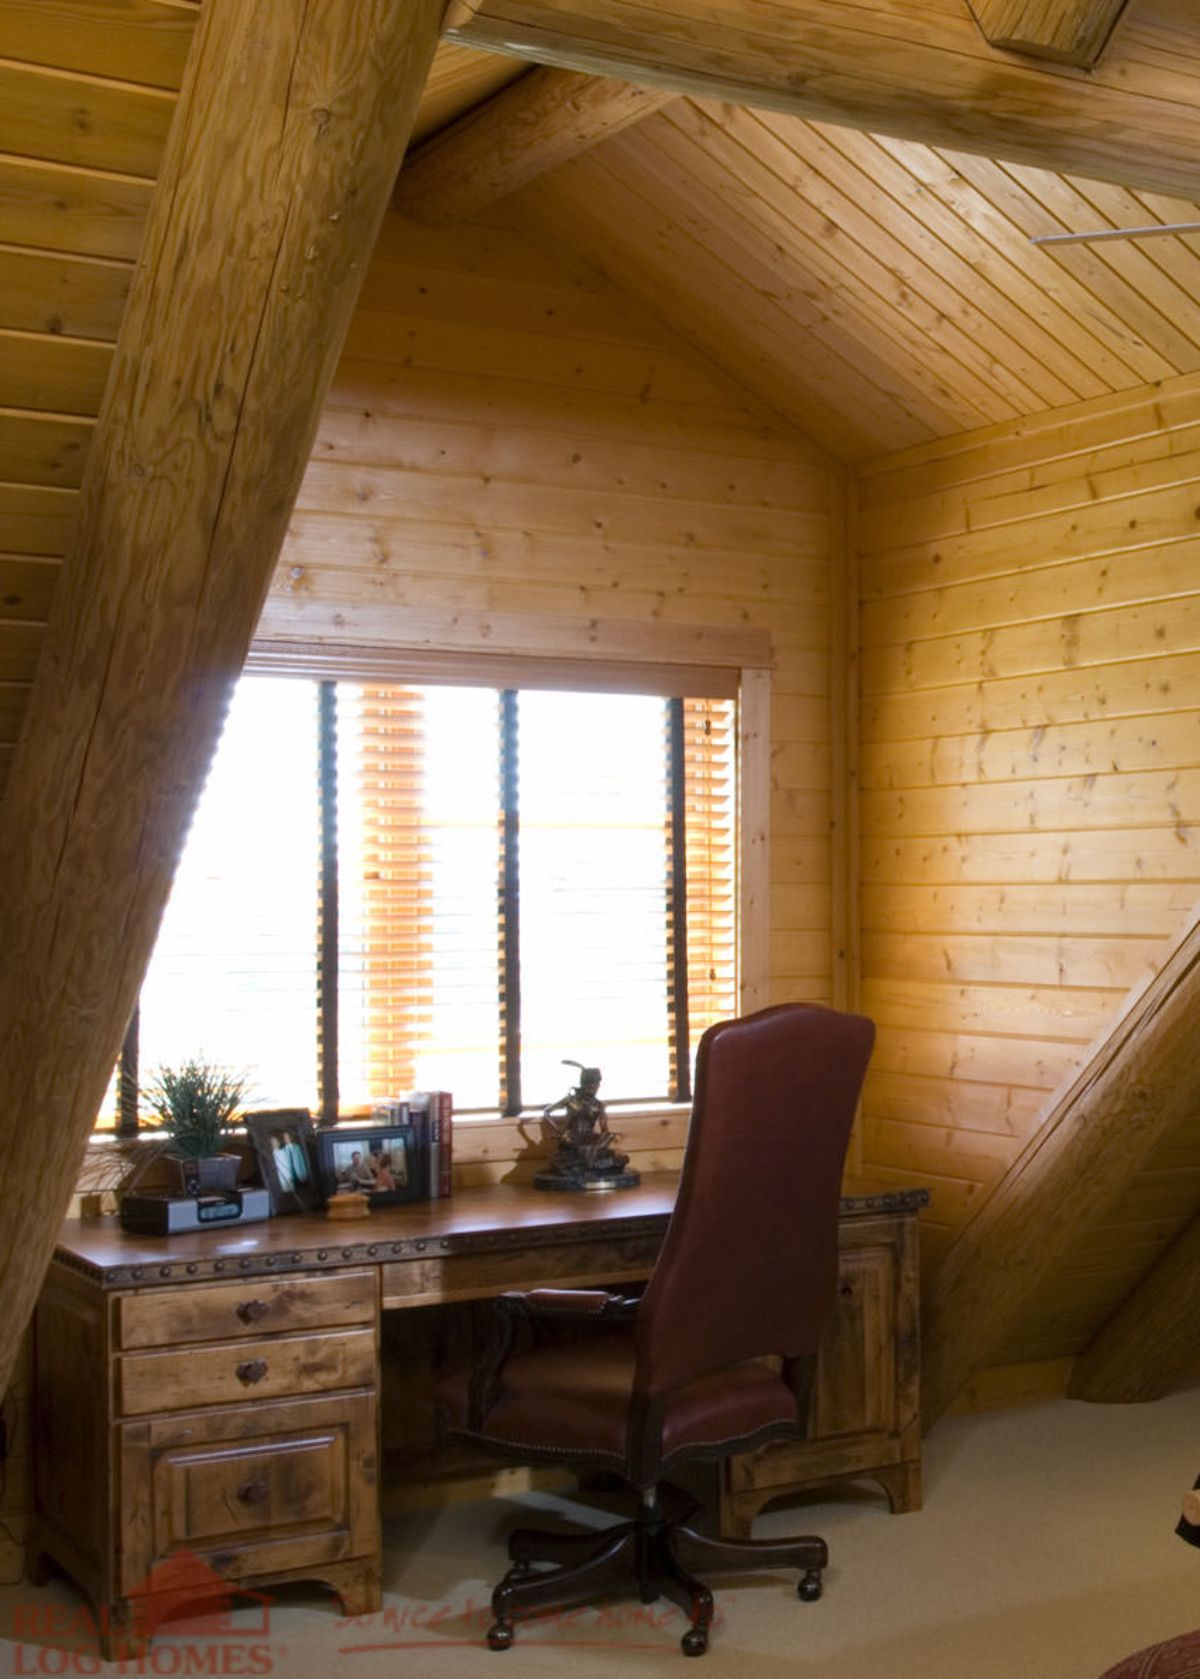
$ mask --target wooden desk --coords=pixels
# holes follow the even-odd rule
[[[460,1193],[448,1201],[381,1210],[360,1224],[307,1215],[165,1238],[133,1237],[111,1221],[66,1223],[35,1317],[35,1508],[29,1555],[35,1580],[50,1560],[74,1578],[96,1603],[109,1654],[145,1645],[136,1629],[173,1588],[181,1551],[213,1570],[212,1591],[228,1580],[250,1588],[296,1579],[322,1579],[338,1593],[347,1614],[371,1613],[380,1603],[378,1394],[380,1311],[488,1297],[511,1287],[633,1281],[647,1276],[674,1203],[675,1174],[648,1175],[637,1190],[599,1196],[555,1194],[512,1185]],[[915,1212],[927,1195],[850,1181],[843,1188],[839,1297],[820,1360],[814,1439],[745,1455],[726,1466],[720,1518],[726,1531],[745,1532],[761,1505],[800,1486],[857,1474],[881,1481],[895,1510],[920,1505]]]

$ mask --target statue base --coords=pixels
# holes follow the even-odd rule
[[[533,1180],[534,1187],[541,1189],[563,1191],[598,1192],[621,1190],[638,1186],[640,1182],[640,1173],[635,1170],[598,1167],[568,1172],[545,1169],[536,1174]]]

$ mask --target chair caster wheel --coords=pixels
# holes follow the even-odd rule
[[[808,1571],[799,1582],[796,1593],[803,1602],[814,1602],[822,1596],[822,1586],[820,1570],[813,1569]]]
[[[514,1641],[514,1628],[511,1622],[497,1621],[489,1629],[486,1636],[487,1646],[494,1651],[501,1651],[509,1649]]]
[[[681,1637],[681,1650],[687,1656],[697,1657],[703,1655],[708,1649],[708,1632],[707,1627],[694,1625]]]

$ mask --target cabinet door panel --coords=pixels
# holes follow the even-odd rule
[[[185,1414],[171,1420],[122,1424],[119,1451],[125,1521],[122,1548],[122,1591],[137,1591],[172,1555],[185,1550],[228,1579],[372,1554],[376,1539],[376,1432],[374,1395],[360,1392],[298,1402],[266,1404],[232,1411]]]
[[[817,1393],[815,1435],[822,1439],[868,1432],[891,1432],[895,1424],[895,1366],[894,1362],[896,1259],[894,1248],[880,1245],[843,1251],[840,1261],[837,1298],[821,1347]]]

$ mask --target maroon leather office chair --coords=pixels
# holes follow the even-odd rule
[[[507,1541],[512,1567],[494,1591],[489,1646],[501,1650],[512,1644],[515,1618],[539,1606],[576,1602],[635,1586],[645,1603],[664,1595],[690,1615],[681,1648],[691,1656],[705,1652],[713,1609],[712,1592],[686,1569],[688,1563],[722,1569],[798,1567],[801,1599],[816,1599],[828,1552],[821,1538],[741,1542],[708,1537],[685,1525],[699,1507],[663,1479],[686,1460],[717,1459],[807,1431],[816,1353],[836,1285],[840,1183],[851,1125],[875,1034],[870,1020],[811,1006],[785,1005],[711,1027],[699,1044],[695,1099],[677,1202],[656,1264],[640,1300],[600,1291],[541,1289],[501,1297],[495,1340],[473,1371],[448,1378],[439,1391],[448,1433],[513,1460],[615,1472],[641,1495],[636,1518],[599,1532],[558,1534],[519,1529]]]

